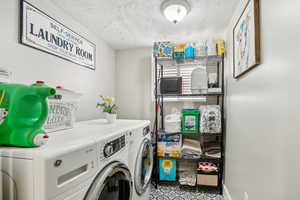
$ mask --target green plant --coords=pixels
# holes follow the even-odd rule
[[[112,114],[116,114],[118,110],[118,108],[116,104],[114,102],[114,98],[112,97],[108,97],[110,96],[105,97],[101,95],[102,103],[97,103],[97,109],[98,107],[102,108],[103,112],[109,113]]]

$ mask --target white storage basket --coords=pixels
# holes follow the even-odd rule
[[[48,112],[48,117],[43,127],[47,132],[53,132],[66,129],[72,129],[76,120],[75,113],[78,107],[78,102],[79,98],[81,95],[72,91],[63,89],[57,89],[57,93],[55,96],[48,99],[48,103],[49,107]]]

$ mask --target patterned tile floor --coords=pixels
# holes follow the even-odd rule
[[[203,191],[198,191],[197,188],[185,186],[180,186],[176,184],[167,185],[163,184],[158,186],[158,190],[153,187],[152,187],[150,196],[150,200],[223,200],[223,197],[220,195],[211,191],[207,192]]]

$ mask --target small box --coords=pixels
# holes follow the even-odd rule
[[[153,50],[154,56],[161,57],[172,57],[173,55],[173,46],[171,42],[156,42],[155,41]]]
[[[225,54],[225,41],[223,40],[218,40],[217,43],[217,52],[220,57],[222,55]]]
[[[160,90],[161,94],[168,95],[180,95],[182,92],[182,77],[165,77],[160,80]]]
[[[184,58],[185,54],[185,44],[179,44],[175,46],[173,51],[174,53],[173,57],[176,59],[179,59]]]
[[[198,174],[197,177],[197,185],[208,186],[218,186],[218,175],[210,175],[202,174]]]
[[[176,181],[176,160],[174,159],[160,159],[159,161],[160,171],[159,176],[161,181]]]

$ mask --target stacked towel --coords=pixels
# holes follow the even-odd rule
[[[205,155],[212,157],[219,158],[221,157],[221,147],[219,143],[217,142],[206,142],[208,143],[204,143],[205,149],[204,148]]]
[[[200,158],[200,157],[202,153],[200,142],[196,140],[190,139],[184,139],[184,141],[181,149],[181,153],[183,157],[192,158]]]

